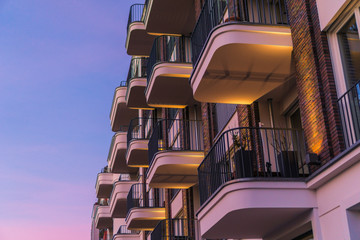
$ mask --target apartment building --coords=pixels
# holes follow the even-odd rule
[[[142,4],[136,4],[130,7],[125,48],[132,57],[127,78],[115,91],[110,117],[113,136],[105,168],[98,175],[96,183],[97,200],[93,210],[92,239],[136,240],[183,239],[191,240],[214,239],[319,240],[360,239],[360,33],[360,0],[147,0]]]

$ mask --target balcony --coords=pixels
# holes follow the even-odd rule
[[[249,128],[239,128],[226,131],[220,136],[201,164],[198,169],[200,198],[201,206],[197,214],[200,224],[201,234],[203,238],[215,239],[220,238],[232,239],[255,238],[262,238],[294,219],[300,220],[304,214],[317,206],[315,192],[307,188],[304,179],[309,173],[305,160],[305,147],[303,135],[301,130],[291,129]]]
[[[101,206],[101,205],[97,207],[95,214],[95,225],[97,229],[103,229],[112,227],[113,221],[110,214],[110,210],[109,206]]]
[[[146,30],[149,34],[157,35],[164,34],[172,34],[189,35],[192,31],[194,27],[195,23],[195,11],[194,4],[192,0],[184,0],[180,1],[174,0],[147,0],[145,3],[145,7],[146,9],[144,21]]]
[[[127,83],[124,81],[122,81],[119,87],[116,88],[113,101],[112,108],[110,114],[110,118],[112,131],[116,132],[120,130],[123,126],[128,125],[131,119],[138,116],[138,110],[134,109],[129,109],[126,105],[126,100],[125,100],[127,89]]]
[[[147,159],[148,155],[148,144],[149,138],[151,134],[153,125],[154,124],[154,120],[150,118],[133,118],[130,123],[127,135],[127,143],[126,162],[129,167],[148,167],[149,164]]]
[[[118,232],[113,236],[113,240],[128,240],[135,239],[139,240],[140,239],[139,237],[140,231],[132,230],[128,230],[126,225],[121,225],[119,228]]]
[[[197,169],[204,157],[202,122],[200,121],[182,120],[167,120],[160,120],[155,126],[149,141],[149,166],[147,174],[147,182],[151,188],[173,188],[177,189],[188,188],[198,183]]]
[[[127,197],[127,207],[128,211],[127,216],[125,221],[129,229],[134,230],[147,230],[152,231],[161,219],[165,219],[164,196],[163,190],[159,189],[151,189],[147,191],[144,184],[134,184],[131,188]]]
[[[149,56],[153,42],[155,37],[147,33],[145,27],[143,20],[144,4],[133,4],[130,8],[129,17],[127,27],[127,35],[126,44],[127,54],[133,56]]]
[[[124,174],[129,173],[135,173],[138,169],[136,168],[128,167],[126,163],[126,157],[125,159],[127,148],[127,133],[128,127],[126,126],[127,127],[122,127],[122,131],[118,131],[113,137],[111,143],[108,156],[108,165],[112,173],[120,173]]]
[[[290,29],[287,22],[287,16],[285,4],[285,0],[274,1],[270,0],[235,0],[231,1],[213,0],[205,3],[191,38],[192,46],[192,60],[194,67],[190,82],[194,97],[197,101],[204,102],[235,104],[249,104],[256,100],[277,87],[283,84],[294,71],[292,66],[291,57],[293,48]]]
[[[114,185],[112,193],[110,199],[110,212],[112,217],[115,218],[125,218],[127,213],[127,196],[132,185],[136,184],[138,182],[129,176],[131,175],[125,174],[121,174],[118,181],[114,183]]]
[[[97,174],[96,187],[95,185],[96,190],[96,194],[97,198],[109,198],[110,195],[112,191],[113,185],[113,173],[109,173],[103,170],[102,171],[102,172]]]
[[[144,92],[147,84],[146,75],[146,69],[148,58],[140,57],[133,57],[130,64],[127,80],[127,85],[128,87],[126,95],[126,103],[128,108],[139,109],[152,109],[147,105]]]
[[[160,36],[155,39],[148,62],[147,69],[147,86],[145,94],[148,105],[155,107],[178,108],[182,108],[194,103],[194,101],[191,88],[188,81],[192,71],[191,56],[191,49],[190,38],[184,37],[164,36]]]
[[[196,225],[194,220],[182,219],[167,219],[159,222],[159,223],[152,232],[151,235],[151,240],[193,240],[197,239],[195,233],[195,231]]]

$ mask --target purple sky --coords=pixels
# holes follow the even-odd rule
[[[125,52],[126,27],[130,5],[136,1],[122,0],[0,0],[0,240],[64,240],[90,240],[90,229],[92,205],[95,201],[95,183],[97,174],[105,165],[112,135],[109,116],[114,90],[122,80],[126,80],[130,58]]]

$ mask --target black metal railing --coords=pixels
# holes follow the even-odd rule
[[[132,185],[127,197],[127,209],[128,213],[132,208],[160,208],[164,207],[164,203],[165,199],[164,193],[162,189],[151,189],[148,191],[146,191],[146,187],[143,183],[140,183]]]
[[[195,240],[195,222],[194,220],[184,219],[167,219],[159,222],[158,224],[152,232],[151,235],[151,240]]]
[[[147,74],[146,67],[147,67],[148,57],[133,57],[130,64],[127,79],[127,85],[129,86],[130,81],[134,78],[145,78]]]
[[[219,25],[226,22],[233,22],[250,23],[270,25],[288,25],[287,11],[286,6],[286,0],[272,1],[274,0],[206,0],[199,17],[191,38],[192,48],[192,61],[195,66],[209,35],[214,28]]]
[[[155,119],[151,118],[142,118],[138,117],[140,118],[135,118],[130,121],[130,125],[129,126],[127,136],[127,146],[129,147],[130,142],[134,140],[145,140],[150,138],[155,122]]]
[[[164,36],[166,35],[155,38],[150,55],[148,62],[147,69],[147,74],[148,84],[150,79],[153,68],[157,63],[164,62],[190,63],[191,63],[191,42],[189,37],[181,36],[183,37],[173,36]]]
[[[121,81],[120,83],[120,87],[127,87],[127,82],[125,81]]]
[[[265,179],[284,178],[302,178],[308,176],[309,170],[305,162],[305,158],[306,152],[304,138],[302,130],[293,129],[255,128],[238,128],[231,129],[221,134],[200,165],[198,169],[199,180],[200,200],[202,204],[221,186],[230,180],[244,178],[261,178]]]
[[[202,122],[193,120],[171,119],[164,119],[157,122],[152,132],[148,145],[148,155],[149,165],[151,166],[155,154],[160,151],[204,151],[203,140]]]
[[[136,230],[128,230],[126,225],[121,225],[118,230],[117,233],[117,234],[122,235],[135,235],[140,234],[140,231]]]
[[[349,90],[338,99],[338,102],[341,119],[345,143],[346,148],[348,148],[357,142],[360,138],[360,80],[349,89]]]
[[[128,31],[131,24],[135,22],[142,22],[143,20],[142,15],[143,17],[144,4],[134,4],[130,7],[129,18],[128,17],[127,31]]]

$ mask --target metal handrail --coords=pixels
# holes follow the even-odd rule
[[[192,61],[195,67],[207,40],[212,30],[222,23],[233,22],[237,23],[269,25],[288,25],[287,11],[286,6],[286,0],[272,1],[274,0],[245,0],[247,1],[239,0],[206,0],[194,29],[191,39],[192,45]]]
[[[146,185],[142,183],[138,183],[132,185],[128,194],[127,199],[127,209],[128,213],[132,208],[163,208],[165,203],[164,204],[165,199],[164,192],[162,189],[156,189],[152,188],[148,191],[146,191]]]
[[[147,76],[148,86],[150,80],[153,69],[155,65],[162,62],[185,63],[191,63],[191,42],[189,37],[181,36],[182,37],[176,36],[172,36],[162,35],[164,36],[159,36],[155,38],[151,51],[148,61],[147,68]]]
[[[186,240],[195,240],[195,221],[197,220],[191,219],[166,219],[160,221],[152,232],[151,235],[151,240]]]
[[[306,151],[303,133],[302,129],[270,128],[254,128],[243,127],[228,130],[221,134],[200,165],[198,169],[200,197],[201,205],[220,187],[225,183],[234,179],[247,178],[261,178],[265,179],[276,178],[303,178],[309,175],[309,169],[305,162]]]
[[[129,28],[132,23],[137,22],[143,22],[143,18],[144,4],[133,4],[130,8],[128,22],[127,27],[127,31],[129,31]]]
[[[160,151],[204,151],[203,138],[202,122],[194,120],[172,119],[162,119],[157,122],[152,132],[148,145],[148,155],[149,165],[151,166],[153,162],[155,154]]]
[[[129,126],[127,136],[127,144],[128,148],[131,141],[136,140],[146,140],[150,138],[153,128],[153,127],[156,122],[157,121],[153,118],[143,118],[139,117],[131,120]]]
[[[129,230],[127,229],[127,225],[121,225],[118,230],[117,233],[117,234],[122,235],[136,235],[140,234],[140,231],[136,230]]]
[[[360,79],[342,95],[337,100],[339,108],[345,144],[346,148],[348,148],[355,144],[360,138]]]

